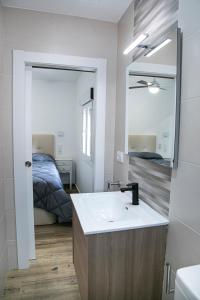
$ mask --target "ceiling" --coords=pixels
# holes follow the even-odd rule
[[[39,80],[58,81],[73,82],[77,81],[77,80],[81,73],[81,71],[74,71],[50,69],[34,68],[32,70],[32,76],[33,80]]]
[[[118,22],[132,1],[133,0],[1,0],[3,6],[24,9],[37,11],[54,13],[67,15],[99,20],[104,21],[114,22],[114,23]]]

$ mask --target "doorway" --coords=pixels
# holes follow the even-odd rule
[[[94,144],[99,146],[94,149],[94,176],[93,191],[98,192],[104,190],[104,159],[105,137],[105,116],[106,94],[106,59],[99,59],[59,55],[54,55],[42,53],[37,53],[14,50],[13,55],[13,122],[14,156],[15,199],[16,221],[18,264],[19,270],[29,266],[29,259],[34,258],[34,253],[33,249],[34,241],[33,203],[33,201],[28,201],[28,183],[32,178],[32,173],[25,167],[25,162],[31,161],[30,154],[30,148],[32,150],[31,139],[27,140],[27,129],[31,123],[27,113],[27,99],[29,99],[27,92],[28,82],[31,76],[31,66],[44,66],[54,68],[64,68],[80,70],[84,71],[91,70],[96,72],[96,104],[95,127],[95,137]],[[28,73],[25,71],[28,65]]]
[[[83,71],[71,69],[65,69],[38,67],[33,66],[32,69],[31,115],[32,123],[32,153],[42,153],[51,154],[54,159],[60,175],[61,181],[64,186],[67,193],[78,191],[82,193],[94,192],[93,171],[94,173],[94,151],[95,147],[94,142],[94,129],[96,110],[96,72],[91,70]],[[45,143],[52,135],[53,142],[52,149],[46,149]],[[41,173],[36,171],[36,176],[40,177]]]

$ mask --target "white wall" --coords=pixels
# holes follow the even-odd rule
[[[200,203],[199,199],[200,191],[200,141],[199,137],[200,123],[199,113],[200,111],[200,92],[199,77],[200,61],[199,57],[200,49],[200,17],[199,19],[200,4],[200,0],[180,0],[179,21],[179,25],[183,31],[183,59],[182,82],[181,126],[180,129],[180,144],[179,163],[178,170],[173,172],[171,188],[170,211],[170,223],[168,235],[166,260],[170,262],[172,266],[173,272],[182,267],[200,263]],[[169,297],[164,297],[164,299],[173,299],[173,296]]]
[[[174,80],[166,79],[157,79],[161,87],[165,88],[165,90],[160,90],[159,94],[153,94],[148,91],[148,89],[133,89],[128,91],[128,133],[133,135],[148,134],[156,135],[156,152],[160,154],[165,158],[172,158],[173,154],[173,148],[174,132],[173,128],[175,111],[175,84]],[[129,76],[129,86],[134,86],[136,81],[141,80],[151,81],[153,79],[150,77],[145,77]],[[167,133],[169,137],[163,137]]]
[[[5,152],[3,158],[5,169],[5,175],[7,183],[6,190],[12,208],[9,215],[10,223],[9,238],[12,242],[9,247],[11,267],[17,266],[16,253],[15,213],[13,189],[14,185],[13,180],[13,149],[12,126],[12,49],[43,52],[90,57],[101,58],[107,59],[107,92],[106,113],[105,162],[105,178],[110,177],[112,178],[113,172],[114,131],[115,115],[116,77],[117,38],[117,25],[112,23],[60,15],[8,8],[3,8],[5,27],[5,38],[3,42],[3,59],[1,71],[6,75],[6,79],[4,91],[6,98],[6,109],[4,113],[4,132],[5,136],[4,143]]]
[[[45,80],[33,80],[32,87],[32,133],[50,133],[55,135],[56,149],[56,157],[65,157],[74,159],[75,145],[75,134],[76,120],[75,116],[76,96],[76,82],[55,81]],[[59,132],[61,132],[65,135],[63,137],[59,137]]]
[[[7,114],[7,111],[11,109],[10,105],[7,102],[7,95],[5,92],[5,88],[7,84],[7,77],[2,70],[3,56],[3,36],[4,32],[3,31],[4,27],[3,18],[2,8],[0,4],[0,298],[1,298],[3,291],[5,281],[5,277],[8,266],[7,238],[7,228],[8,230],[6,219],[9,214],[10,204],[10,199],[9,199],[12,194],[10,195],[7,188],[5,190],[5,186],[9,187],[10,182],[12,185],[12,180],[10,181],[10,178],[6,178],[6,175],[4,165],[4,156],[7,149],[4,144],[5,137],[4,133],[5,123],[5,118]]]
[[[93,157],[92,160],[85,159],[81,152],[82,140],[82,99],[84,99],[84,96],[91,87],[94,87],[95,92],[96,81],[96,77],[95,73],[82,73],[79,77],[77,82],[76,89],[77,92],[76,97],[76,116],[77,124],[75,138],[76,136],[76,152],[75,150],[76,158],[76,182],[80,192],[93,192],[93,180],[94,164]],[[95,99],[93,102],[93,127],[95,122]],[[92,137],[93,138],[92,145],[92,154],[94,154],[94,133]]]

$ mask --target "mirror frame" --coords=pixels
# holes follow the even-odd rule
[[[181,86],[182,64],[182,33],[180,28],[177,28],[177,41],[176,66],[165,65],[157,64],[157,68],[155,70],[155,64],[145,63],[141,63],[133,61],[135,67],[131,69],[131,71],[135,76],[139,75],[146,76],[157,76],[175,79],[176,88],[175,101],[175,112],[174,145],[174,155],[172,160],[173,164],[172,168],[176,170],[178,166],[179,146],[180,120],[181,100]],[[126,66],[126,96],[125,119],[125,154],[129,155],[128,154],[128,86],[130,70],[130,65]]]
[[[182,33],[181,28],[177,28],[177,57],[176,66],[177,70],[176,79],[176,105],[175,124],[175,131],[174,150],[173,169],[177,169],[178,168],[179,150],[179,145],[180,127],[180,123],[181,103],[181,92],[182,72],[182,38],[183,34]]]

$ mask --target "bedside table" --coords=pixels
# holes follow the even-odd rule
[[[56,158],[56,164],[59,172],[61,176],[62,181],[63,184],[66,184],[67,183],[65,179],[63,177],[62,179],[62,175],[69,174],[70,180],[70,189],[72,189],[72,179],[73,167],[73,163],[72,159],[58,158]]]

